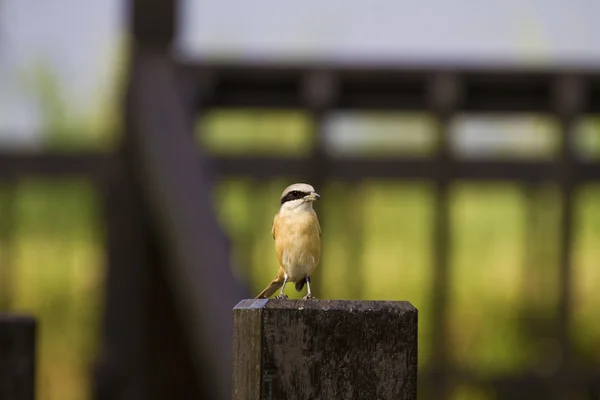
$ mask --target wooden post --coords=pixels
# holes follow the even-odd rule
[[[0,314],[0,399],[23,400],[33,400],[35,395],[35,321],[32,317],[4,314]]]
[[[234,308],[233,369],[233,400],[340,400],[345,399],[416,400],[417,382],[417,309],[407,302],[369,301],[296,300],[261,299],[257,300],[243,300]]]

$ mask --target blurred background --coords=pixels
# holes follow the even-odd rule
[[[310,178],[323,199],[315,205],[323,227],[323,260],[313,278],[316,297],[326,299],[408,300],[419,309],[419,364],[422,399],[443,398],[426,390],[444,376],[451,382],[446,396],[451,399],[547,398],[535,383],[564,372],[568,399],[599,399],[600,364],[600,192],[598,167],[592,180],[574,183],[558,179],[527,179],[514,172],[511,179],[337,179],[309,166],[315,156],[331,165],[346,159],[388,160],[392,159],[437,160],[441,147],[452,160],[524,162],[565,169],[561,120],[557,115],[525,112],[454,113],[441,128],[436,114],[424,111],[327,111],[211,107],[195,118],[195,143],[209,159],[231,160],[237,157],[306,159],[306,174],[229,176],[218,171],[224,162],[214,164],[218,176],[211,194],[218,221],[231,241],[232,272],[254,295],[272,279],[277,268],[270,228],[282,189],[299,178]],[[117,0],[92,1],[72,0],[0,0],[0,311],[26,311],[39,318],[37,399],[92,399],[92,370],[100,341],[107,266],[106,219],[102,187],[84,174],[38,171],[26,164],[19,173],[2,171],[12,161],[65,155],[76,158],[109,156],[117,151],[123,135],[123,102],[131,45],[126,5]],[[465,66],[475,71],[498,67],[600,70],[600,3],[594,0],[477,2],[471,0],[439,1],[316,2],[181,0],[173,57],[188,65],[207,62],[239,64],[382,66]],[[600,155],[600,119],[589,113],[580,115],[569,134],[569,162],[595,163]],[[353,279],[339,279],[340,274],[350,274]],[[289,288],[290,297],[302,296]]]

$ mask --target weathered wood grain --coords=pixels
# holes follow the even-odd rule
[[[234,343],[233,400],[339,400],[348,399],[415,400],[417,383],[417,339],[418,323],[417,310],[409,302],[364,301],[297,300],[262,299],[258,300],[243,300],[234,309]]]

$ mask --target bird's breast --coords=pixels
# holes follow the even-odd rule
[[[275,245],[280,263],[288,275],[289,280],[296,281],[304,278],[312,273],[320,258],[321,246],[319,227],[316,215],[307,213],[307,215],[301,215],[283,216],[278,219],[276,230]]]

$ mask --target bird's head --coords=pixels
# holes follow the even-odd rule
[[[320,199],[320,195],[316,193],[315,189],[311,185],[304,183],[296,183],[287,187],[283,192],[281,196],[281,208],[289,210],[297,209],[300,207],[312,208],[312,203],[315,201]]]

